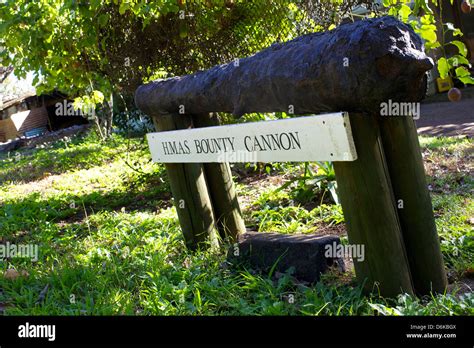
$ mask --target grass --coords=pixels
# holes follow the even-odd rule
[[[334,270],[324,275],[319,283],[313,286],[295,281],[290,272],[269,277],[244,268],[231,268],[226,261],[226,250],[190,253],[186,250],[171,197],[163,166],[152,163],[144,138],[127,139],[118,135],[103,144],[92,133],[86,136],[75,137],[40,148],[4,155],[0,162],[0,243],[37,244],[40,251],[38,262],[15,257],[0,262],[0,311],[7,315],[104,315],[115,314],[138,315],[453,315],[474,314],[474,297],[472,293],[455,292],[419,299],[404,294],[393,300],[379,297],[375,288],[374,295],[364,296],[351,271],[343,275]],[[472,161],[472,141],[452,138],[421,138],[444,257],[453,282],[472,273],[474,257],[472,219],[474,212],[472,193],[474,186],[469,172]],[[302,195],[291,186],[278,190],[282,183],[305,172],[304,165],[280,164],[255,171],[251,168],[234,168],[247,225],[255,230],[285,233],[338,233],[346,241],[341,206],[325,201],[316,206],[297,200]],[[9,278],[1,275],[12,268],[24,274]]]

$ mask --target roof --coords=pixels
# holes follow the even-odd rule
[[[27,92],[27,93],[12,99],[6,101],[0,102],[0,111],[4,110],[14,105],[16,105],[22,102],[26,99],[37,95],[36,94],[35,92]]]

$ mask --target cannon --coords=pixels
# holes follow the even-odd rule
[[[342,25],[328,32],[308,34],[284,43],[276,43],[255,55],[184,76],[155,81],[141,86],[137,89],[135,97],[136,105],[147,114],[180,113],[180,108],[188,114],[199,114],[213,112],[229,112],[237,117],[250,112],[285,112],[295,114],[320,113],[341,110],[352,112],[376,112],[380,110],[380,104],[388,100],[413,102],[421,100],[426,90],[425,73],[433,67],[433,61],[424,54],[422,41],[411,28],[392,17],[383,17]]]
[[[156,127],[159,132],[219,125],[215,112],[232,113],[236,118],[251,112],[282,112],[298,115],[347,111],[357,155],[356,161],[334,161],[340,199],[351,244],[364,245],[366,252],[364,261],[354,260],[357,278],[369,291],[377,288],[384,296],[394,296],[402,292],[422,295],[445,290],[447,282],[413,115],[407,114],[390,117],[382,116],[381,106],[396,103],[418,103],[426,92],[426,72],[433,67],[433,62],[424,52],[423,42],[409,26],[392,17],[381,17],[344,24],[330,31],[305,35],[284,43],[277,43],[253,55],[189,75],[159,80],[140,86],[135,93],[136,106],[153,118]],[[228,163],[165,163],[186,243],[192,250],[214,235],[216,225],[221,237],[235,242],[245,230]]]

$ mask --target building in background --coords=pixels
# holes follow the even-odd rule
[[[49,131],[54,131],[75,125],[88,123],[88,119],[79,114],[73,114],[62,112],[58,112],[58,105],[70,105],[71,101],[66,98],[66,96],[58,92],[54,92],[49,94],[38,96],[33,93],[28,93],[16,98],[4,101],[0,105],[0,143],[19,138],[28,138],[41,135]]]

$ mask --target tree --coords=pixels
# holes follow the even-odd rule
[[[29,70],[35,73],[34,83],[39,93],[56,89],[74,97],[79,97],[75,102],[79,108],[103,103],[107,106],[113,95],[132,94],[135,88],[146,79],[186,73],[244,55],[252,53],[275,40],[284,40],[291,36],[288,30],[281,29],[299,16],[299,9],[290,2],[275,1],[276,7],[271,12],[263,2],[227,1],[209,1],[187,4],[183,1],[167,0],[156,2],[105,0],[80,1],[70,0],[60,2],[19,0],[13,0],[0,4],[0,15],[3,21],[0,27],[0,44],[6,48],[0,55],[3,65],[13,65],[17,76],[24,77]],[[109,110],[106,124],[110,125],[110,107],[105,107]]]
[[[39,94],[56,89],[76,99],[76,106],[89,108],[93,105],[102,105],[106,112],[99,125],[110,132],[113,96],[123,98],[130,105],[134,102],[130,97],[138,85],[152,79],[186,74],[252,54],[278,41],[285,41],[305,33],[329,29],[350,15],[355,4],[364,4],[370,8],[371,1],[343,0],[316,1],[306,0],[253,0],[206,0],[198,1],[172,0],[153,1],[125,0],[66,0],[53,2],[46,0],[8,0],[0,5],[0,45],[5,48],[0,52],[0,61],[3,66],[13,66],[17,76],[24,77],[29,70],[35,73],[34,83]],[[410,22],[427,42],[427,46],[433,48],[440,39],[436,35],[432,11],[428,4],[437,0],[416,0],[414,10],[408,6],[408,0],[383,0],[390,13]],[[464,67],[460,66],[456,70],[456,76],[466,83],[471,81]],[[455,60],[447,58],[438,65],[442,74],[454,64]],[[451,42],[461,48],[457,62],[464,65],[462,42]],[[368,16],[379,15],[375,9]],[[410,15],[418,16],[419,21],[414,21]],[[451,30],[451,26],[446,25],[446,30]]]

